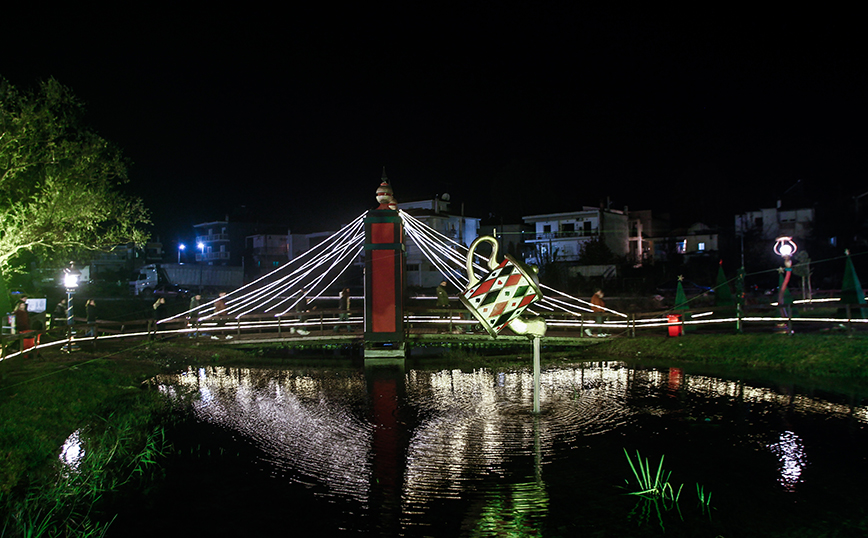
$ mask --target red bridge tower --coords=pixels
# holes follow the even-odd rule
[[[397,210],[395,198],[384,171],[381,184],[377,190],[378,209],[369,211],[365,219],[365,280],[364,357],[369,358],[403,358],[405,354],[405,345],[403,321],[404,274],[405,262],[404,235],[402,220]]]

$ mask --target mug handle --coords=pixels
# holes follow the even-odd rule
[[[492,252],[488,261],[488,270],[494,270],[498,267],[497,257],[499,246],[496,238],[489,236],[482,236],[474,240],[470,246],[467,257],[467,270],[469,281],[468,288],[472,287],[480,281],[475,276],[473,269],[473,259],[476,247],[482,242],[488,242],[492,244]]]

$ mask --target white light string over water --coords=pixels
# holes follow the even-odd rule
[[[217,313],[215,304],[219,299],[212,300],[195,309],[191,309],[160,321],[164,323],[184,318],[198,310],[201,321],[220,315],[236,318],[259,311],[263,312],[296,298],[287,311],[301,300],[311,295],[317,297],[349,268],[356,257],[361,253],[364,237],[363,223],[364,213],[336,233],[290,262],[244,286],[228,293],[223,298],[227,308],[225,312]],[[336,276],[325,285],[320,285],[336,266],[340,268]]]
[[[364,243],[364,218],[367,213],[363,213],[338,231],[285,265],[223,296],[226,310],[220,313],[215,312],[217,299],[158,322],[162,324],[182,320],[198,310],[199,326],[159,331],[161,335],[197,333],[218,326],[217,316],[234,318],[237,330],[280,327],[279,317],[291,311],[301,300],[316,300],[355,263],[360,260]],[[466,262],[468,247],[423,223],[403,211],[399,211],[407,235],[420,250],[427,261],[437,268],[450,283],[461,291],[467,287]],[[569,295],[544,284],[539,286],[548,293],[529,312],[565,313],[575,315],[578,319],[549,319],[547,323],[552,327],[573,328],[595,324],[594,320],[581,320],[583,313],[592,312],[595,306],[583,299]],[[737,318],[696,319],[713,313],[706,312],[692,315],[694,319],[674,321],[660,317],[619,321],[607,320],[602,324],[608,328],[643,328],[665,327],[675,325],[710,325],[735,322]],[[807,318],[791,318],[794,323],[807,322],[863,325],[868,323],[868,319],[852,318],[811,317]],[[488,273],[488,260],[484,255],[475,254],[474,272],[480,277]],[[741,321],[747,323],[777,323],[787,318],[759,316],[744,316]],[[148,336],[149,332],[138,332],[99,336],[98,340]],[[276,310],[275,321],[240,318],[257,314],[265,315]],[[65,344],[69,339],[42,344],[24,351],[28,352]],[[815,303],[840,301],[840,297],[795,301],[795,303]],[[610,308],[597,307],[622,319],[629,316]],[[330,320],[324,324],[339,324],[347,321]],[[22,354],[17,351],[4,357],[8,358]],[[96,337],[84,337],[75,341],[87,341]],[[291,319],[286,325],[299,322]]]

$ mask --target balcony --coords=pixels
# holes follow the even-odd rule
[[[222,241],[229,241],[229,234],[223,233],[216,233],[218,234],[213,234],[201,236],[196,236],[196,243],[208,243]]]
[[[196,262],[206,261],[223,260],[228,260],[230,257],[230,253],[225,251],[217,251],[219,252],[214,252],[196,253]]]
[[[599,236],[599,230],[578,230],[576,231],[564,231],[540,233],[533,234],[530,238],[525,239],[526,242],[548,241],[555,240],[559,240],[577,238],[587,238]]]

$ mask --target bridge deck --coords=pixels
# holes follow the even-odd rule
[[[324,331],[312,331],[305,336],[287,331],[279,333],[275,332],[228,334],[219,336],[207,334],[198,337],[203,339],[212,337],[214,342],[222,342],[232,345],[280,343],[294,345],[363,345],[363,335],[360,331],[348,333],[326,330]],[[530,345],[530,341],[527,337],[508,334],[501,334],[495,339],[484,333],[449,333],[428,329],[419,329],[406,334],[406,342],[427,345],[440,343],[445,344],[454,344],[459,343],[472,345],[477,344]],[[576,331],[557,331],[545,337],[544,341],[546,346],[558,346],[581,347],[599,341],[599,337],[588,337]]]

